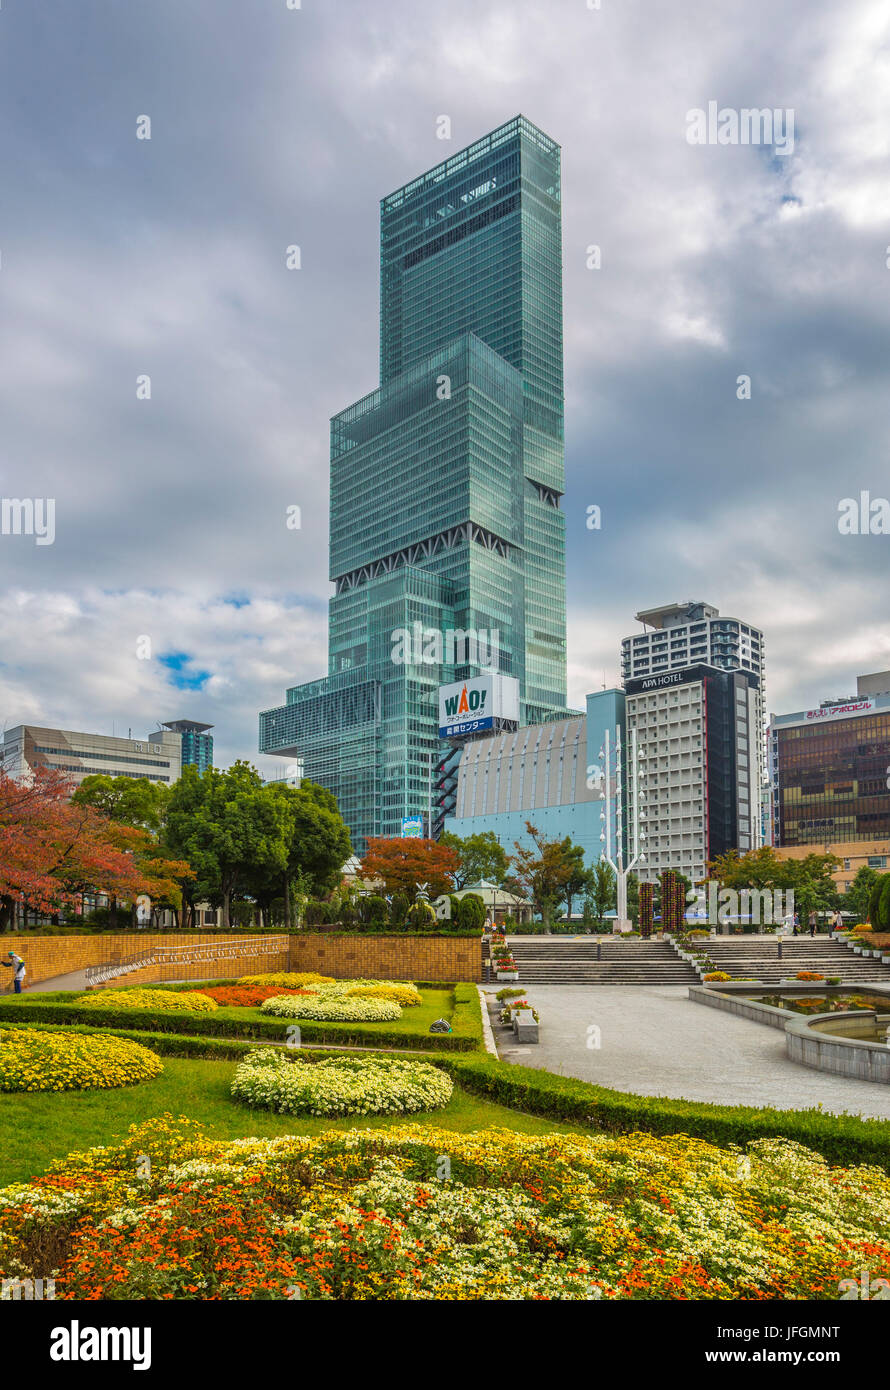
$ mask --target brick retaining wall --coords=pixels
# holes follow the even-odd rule
[[[68,936],[0,935],[0,959],[11,949],[24,959],[26,967],[25,988],[59,976],[82,970],[91,965],[111,963],[155,946],[165,947],[224,944],[226,937],[204,933],[158,933],[142,932],[133,934]],[[129,973],[110,983],[132,985],[178,979],[234,978],[244,974],[277,971],[287,968],[287,950],[283,949],[255,957],[146,967]],[[0,990],[12,982],[12,970],[3,970],[0,974]]]
[[[445,937],[388,935],[380,936],[351,935],[338,937],[325,933],[290,937],[290,971],[314,971],[337,978],[373,978],[454,982],[481,982],[481,957],[480,940],[476,937]]]
[[[254,957],[145,967],[111,981],[111,985],[133,985],[174,980],[225,978],[284,970],[313,971],[340,979],[361,977],[456,982],[479,982],[481,978],[481,951],[478,937],[465,937],[330,935],[328,933],[289,937],[289,949]],[[24,988],[95,965],[111,963],[153,946],[225,945],[225,936],[203,933],[141,933],[113,935],[41,936],[26,934],[0,935],[0,957],[12,949],[25,960],[27,972]],[[0,989],[11,985],[12,971],[0,971]]]

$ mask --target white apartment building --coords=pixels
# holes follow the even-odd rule
[[[643,860],[637,869],[643,881],[654,881],[665,868],[681,873],[696,883],[706,877],[708,861],[736,847],[743,853],[761,844],[759,695],[758,678],[753,672],[727,671],[703,663],[683,669],[626,681],[626,734],[628,825],[638,807]]]
[[[635,618],[645,627],[643,632],[623,639],[621,645],[622,677],[625,682],[684,668],[701,663],[723,670],[749,671],[757,677],[757,726],[761,734],[758,761],[758,783],[766,782],[765,718],[766,714],[765,645],[762,631],[736,618],[721,616],[717,608],[702,601],[689,600],[637,612]]]

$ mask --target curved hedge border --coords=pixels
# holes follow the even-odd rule
[[[38,1003],[33,995],[8,996],[0,1000],[0,1022],[47,1022],[71,1024],[89,1023],[107,1029],[131,1029],[143,1031],[280,1042],[286,1020],[242,1020],[211,1014],[138,1010],[89,1008],[72,1003],[81,994],[73,992],[55,992]],[[335,1045],[393,1048],[397,1050],[476,1051],[482,1046],[481,1010],[477,988],[472,984],[458,984],[453,987],[454,1003],[450,1020],[452,1028],[451,1034],[431,1034],[425,1031],[393,1031],[385,1024],[375,1024],[299,1021],[302,1039]]]
[[[745,1145],[753,1139],[785,1137],[821,1153],[830,1164],[872,1164],[890,1173],[890,1121],[829,1114],[818,1110],[790,1111],[691,1102],[623,1093],[544,1071],[501,1062],[489,1057],[460,1057],[441,1052],[426,1059],[448,1072],[463,1089],[509,1108],[606,1133],[646,1132],[659,1135],[686,1134],[723,1146]],[[121,1034],[163,1055],[202,1060],[239,1060],[255,1045],[243,1041],[121,1029]],[[332,1054],[307,1048],[301,1050],[308,1059],[320,1060]],[[89,1034],[95,1029],[80,1025],[70,1030]],[[434,1034],[432,1039],[441,1047],[448,1037]],[[55,1023],[35,1023],[33,1027],[54,1029]],[[0,1029],[15,1026],[0,1019]]]
[[[768,1108],[710,1104],[620,1092],[544,1071],[487,1059],[439,1057],[435,1060],[467,1090],[512,1108],[609,1133],[646,1132],[661,1135],[683,1133],[722,1146],[746,1144],[755,1138],[789,1138],[821,1153],[831,1164],[872,1164],[890,1172],[890,1121],[829,1114],[817,1109],[786,1111]]]

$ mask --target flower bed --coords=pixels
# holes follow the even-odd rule
[[[345,992],[350,998],[374,998],[391,1000],[403,1007],[421,1006],[422,996],[414,984],[398,982],[381,981],[379,982],[360,982],[353,984],[346,982],[348,986]],[[321,994],[326,995],[330,992],[322,989]]]
[[[294,994],[313,998],[309,990],[287,989],[272,985],[235,985],[208,986],[201,992],[215,1001],[221,1007],[258,1007],[268,998]]]
[[[276,1049],[267,1048],[248,1054],[237,1068],[231,1091],[233,1098],[281,1113],[307,1114],[328,1116],[407,1113],[437,1108],[448,1104],[454,1085],[446,1073],[427,1063],[399,1059],[361,1058],[337,1058],[309,1064],[298,1058],[291,1060]]]
[[[382,1022],[393,1021],[401,1018],[401,1007],[391,999],[355,998],[345,995],[336,994],[328,996],[322,995],[306,997],[299,997],[294,995],[276,996],[266,1000],[261,1007],[262,1014],[286,1018],[325,1021],[351,1021]]]
[[[264,974],[246,975],[237,979],[237,985],[269,985],[297,989],[312,984],[333,984],[337,983],[334,979],[314,972],[273,972]]]
[[[103,1009],[199,1012],[215,1012],[218,1006],[215,1000],[204,993],[193,991],[177,991],[158,989],[141,989],[135,988],[92,992],[79,999],[72,1001],[71,1007],[93,1010]]]
[[[168,1117],[133,1128],[121,1145],[69,1156],[42,1180],[0,1191],[0,1272],[41,1278],[54,1269],[56,1299],[143,1299],[474,1300],[605,1299],[838,1300],[839,1281],[869,1269],[873,1279],[890,1276],[890,1178],[873,1167],[831,1169],[811,1151],[781,1138],[749,1144],[744,1165],[738,1152],[685,1136],[527,1135],[501,1130],[464,1134],[413,1125],[269,1140],[212,1141],[187,1122],[176,1125]],[[135,1158],[150,1155],[151,1173],[134,1185]],[[443,1154],[450,1162],[449,1181],[441,1181]]]
[[[0,1092],[29,1092],[107,1089],[132,1085],[160,1074],[163,1068],[159,1058],[147,1048],[135,1042],[108,1034],[73,1034],[27,1029],[4,1029],[0,1049]]]

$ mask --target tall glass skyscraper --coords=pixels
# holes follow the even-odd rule
[[[330,617],[328,677],[288,690],[285,705],[260,714],[260,752],[303,757],[306,777],[332,790],[360,853],[369,835],[399,835],[403,817],[427,810],[430,760],[438,755],[437,686],[481,673],[474,651],[451,647],[445,634],[457,631],[496,634],[493,667],[518,678],[523,723],[548,719],[564,711],[566,700],[563,400],[560,156],[557,145],[521,115],[381,201],[380,387],[331,421]],[[443,642],[413,642],[408,661],[395,633],[441,634]]]

